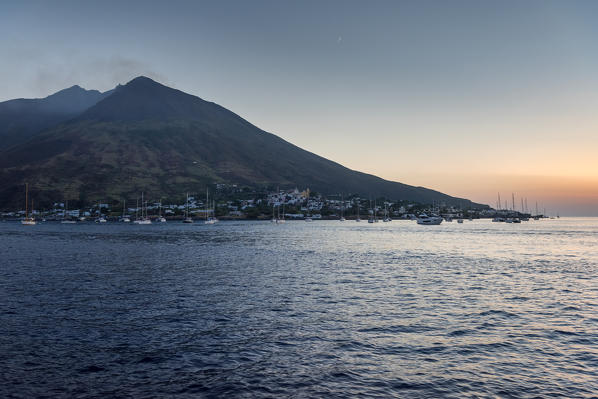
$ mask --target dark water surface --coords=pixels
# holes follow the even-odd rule
[[[589,397],[598,395],[598,219],[564,219],[530,222],[514,225],[481,221],[424,226],[404,221],[374,224],[335,221],[276,225],[258,222],[222,222],[214,226],[174,224],[144,226],[109,224],[64,225],[49,223],[28,227],[6,222],[0,224],[0,397],[414,397]]]

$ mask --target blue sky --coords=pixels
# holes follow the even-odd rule
[[[512,191],[562,214],[598,214],[597,112],[598,98],[598,2],[560,1],[493,2],[481,1],[354,2],[348,1],[279,2],[130,2],[22,2],[0,5],[0,101],[18,97],[42,97],[73,84],[105,90],[141,74],[229,108],[260,127],[313,152],[353,168],[405,183],[426,186],[493,205],[498,190],[508,197]]]

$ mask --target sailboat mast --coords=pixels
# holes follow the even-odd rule
[[[26,211],[25,209],[26,213],[25,218],[28,218],[28,183],[26,183]]]

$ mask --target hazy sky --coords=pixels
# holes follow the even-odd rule
[[[369,2],[333,1],[270,1],[202,2],[98,2],[0,2],[0,101],[18,97],[42,97],[73,84],[105,90],[141,74],[227,107],[262,128],[304,148],[352,168],[406,183],[430,187],[451,194],[494,205],[497,191],[510,198],[511,192],[555,214],[598,215],[598,1],[457,1]]]

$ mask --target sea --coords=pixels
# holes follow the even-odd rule
[[[48,222],[29,227],[6,221],[0,223],[0,398],[162,398],[166,397],[249,398],[569,398],[598,397],[598,218],[561,218],[510,224],[479,220],[424,226],[408,221],[370,223],[350,221],[288,221],[284,224],[256,221],[225,221],[212,225],[172,222],[148,225],[79,223],[72,225]]]

